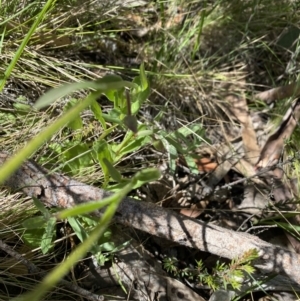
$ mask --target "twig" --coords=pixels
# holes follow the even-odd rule
[[[277,168],[281,168],[285,165],[289,163],[293,163],[299,156],[296,158],[292,158],[285,160],[287,161],[282,162],[272,165],[266,167],[260,170],[256,173],[248,177],[245,177],[230,183],[226,184],[222,185],[224,186],[217,187],[213,190],[216,191],[224,189],[230,189],[234,186],[238,184],[246,182],[256,177],[261,176]]]

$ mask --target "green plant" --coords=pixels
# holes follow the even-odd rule
[[[61,265],[57,266],[33,292],[26,295],[22,300],[37,300],[43,296],[45,292],[58,282],[78,260],[84,256],[88,250],[92,250],[95,254],[101,252],[101,246],[97,246],[97,241],[104,233],[120,202],[131,190],[159,177],[159,172],[155,169],[148,169],[140,171],[130,179],[123,179],[119,172],[114,168],[108,157],[102,157],[101,155],[105,148],[100,150],[100,152],[98,147],[97,152],[100,163],[106,170],[107,176],[112,176],[115,180],[123,182],[122,189],[119,189],[116,193],[104,200],[100,200],[77,206],[73,208],[62,211],[53,215],[39,202],[35,200],[36,207],[43,213],[43,218],[37,219],[33,225],[31,220],[24,223],[25,227],[33,229],[42,229],[40,234],[42,235],[40,245],[44,253],[50,250],[54,234],[54,227],[57,220],[63,219],[67,218],[82,242],[77,248]],[[40,98],[34,107],[39,108],[47,106],[55,100],[79,89],[95,89],[85,99],[73,105],[60,117],[52,124],[35,137],[20,151],[12,158],[6,161],[1,168],[1,173],[0,182],[2,182],[16,170],[24,160],[34,153],[43,144],[57,131],[64,126],[69,125],[73,126],[81,111],[92,105],[97,116],[106,131],[105,116],[101,112],[100,107],[96,107],[95,103],[98,96],[103,93],[108,95],[115,102],[113,119],[119,126],[128,127],[130,132],[134,131],[134,135],[138,135],[140,130],[139,126],[135,126],[137,122],[135,115],[147,97],[149,89],[143,67],[141,65],[141,75],[131,83],[123,81],[120,77],[114,76],[108,76],[96,81],[70,84],[50,91]],[[93,224],[94,229],[89,231],[83,228],[79,221],[83,215],[104,207],[107,207],[98,223]],[[122,146],[117,148],[117,155],[125,154],[136,149],[141,144],[134,144],[138,139],[132,139],[132,135],[128,134],[123,141]],[[124,87],[130,87],[132,93],[135,97],[131,103],[128,97],[123,98],[124,91]],[[102,135],[99,141],[107,145],[102,139],[107,135]],[[100,253],[100,260],[104,260]],[[31,223],[31,227],[27,226]],[[91,226],[91,219],[89,223]]]
[[[234,259],[228,264],[217,261],[216,266],[210,271],[204,267],[202,260],[196,261],[196,266],[193,268],[189,268],[180,269],[178,266],[178,260],[175,258],[165,258],[163,262],[163,266],[167,271],[175,276],[185,278],[192,279],[195,281],[209,286],[211,289],[216,290],[224,288],[225,290],[229,287],[235,290],[239,290],[245,278],[254,273],[255,270],[251,264],[253,260],[258,259],[258,252],[254,249],[244,253],[240,258]]]
[[[121,200],[137,185],[137,182],[146,182],[157,179],[160,175],[156,169],[147,169],[149,170],[144,170],[136,174],[124,188],[106,199],[80,205],[73,208],[64,210],[53,216],[53,218],[62,219],[88,213],[103,207],[107,204],[107,208],[104,212],[101,218],[94,229],[90,233],[83,243],[78,246],[66,259],[64,262],[54,268],[36,288],[32,292],[26,293],[22,298],[18,298],[15,300],[22,300],[26,301],[33,300],[38,300],[60,280],[72,267],[80,259],[89,251],[103,234],[109,223],[113,217]]]

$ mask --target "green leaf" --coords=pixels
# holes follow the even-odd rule
[[[91,109],[94,115],[100,123],[102,126],[105,131],[107,129],[105,119],[104,120],[103,115],[100,105],[96,102],[98,101],[94,100],[91,105]]]
[[[146,183],[152,181],[159,179],[161,175],[158,169],[154,168],[147,168],[149,169],[141,170],[141,171],[137,173],[136,177],[138,180],[138,181]]]
[[[134,93],[132,93],[131,111],[133,115],[137,114],[142,105],[148,98],[150,94],[150,89],[149,87],[145,90],[140,91],[142,90],[137,91]]]
[[[83,123],[81,118],[78,114],[78,116],[73,119],[73,120],[68,123],[68,127],[74,130],[82,129],[83,125]],[[74,99],[70,99],[68,103],[65,105],[64,110],[65,111],[67,111],[75,106],[78,102],[78,100],[73,98]]]
[[[106,159],[108,158],[103,158],[103,161],[107,168],[109,173],[113,180],[117,182],[121,182],[122,181],[122,177],[118,170],[113,166],[109,160]]]
[[[94,217],[88,215],[86,216],[81,216],[82,223],[86,226],[89,227],[95,227],[97,224],[97,219],[98,218]]]
[[[120,115],[119,113],[117,117],[115,114],[111,114],[111,110],[109,113],[110,114],[103,114],[103,117],[105,121],[116,124],[122,125],[122,122],[119,117]]]
[[[73,120],[74,121],[69,122],[68,127],[73,130],[77,130],[82,129],[83,125],[83,124],[82,120],[80,116],[78,116],[78,117]]]
[[[42,237],[45,231],[45,228],[36,228],[34,229],[28,229],[23,233],[22,238],[26,244],[33,248],[36,248],[41,246]]]
[[[33,198],[33,202],[34,204],[40,212],[44,215],[44,219],[48,219],[52,216],[51,215],[49,211],[42,202],[38,199],[34,197],[31,198]]]
[[[101,250],[97,252],[112,252],[115,248],[115,244],[112,242],[106,242],[104,243],[103,243],[97,246],[99,248],[96,248]]]
[[[126,101],[124,95],[125,88],[121,88],[119,89],[109,90],[105,91],[105,95],[108,99],[109,100],[114,103],[114,109],[118,110],[118,111],[122,110],[121,111],[125,109]]]
[[[36,217],[29,218],[25,220],[22,222],[22,226],[26,229],[45,229],[47,222],[47,221],[44,216],[34,216]]]
[[[92,88],[96,86],[95,82],[90,82],[84,81],[86,82],[81,82],[77,83],[67,84],[54,89],[52,89],[47,92],[42,96],[39,98],[35,105],[35,108],[40,109],[52,103],[56,100],[67,95],[72,93],[78,90],[90,88]]]
[[[132,93],[131,111],[133,115],[137,114],[141,107],[144,102],[146,101],[150,94],[150,89],[147,78],[145,73],[144,64],[141,64],[140,68],[140,72],[139,76],[134,78],[133,83],[137,84],[138,86]]]
[[[127,184],[124,188],[109,196],[104,199],[92,202],[85,203],[78,205],[75,207],[66,209],[61,211],[56,214],[56,219],[65,219],[69,217],[86,214],[100,209],[107,206],[112,202],[116,201],[120,202],[123,197],[133,189],[138,182],[142,183],[146,183],[146,181],[156,180],[161,176],[160,172],[156,169],[150,168],[152,169],[146,169],[137,173]]]
[[[77,206],[72,208],[66,209],[56,214],[57,219],[63,219],[75,216],[82,215],[98,210],[99,210],[105,207],[111,203],[114,199],[111,195],[110,197],[108,197],[104,200],[100,200],[90,201],[90,202],[78,205]]]
[[[13,106],[16,110],[26,113],[27,113],[32,111],[32,107],[29,105],[21,103],[14,103]]]
[[[77,174],[83,169],[92,165],[93,164],[93,160],[92,151],[89,146],[85,143],[78,143],[74,142],[77,143],[73,146],[69,146],[68,150],[63,152],[65,161],[70,169],[71,173]]]
[[[123,81],[122,77],[118,75],[110,74],[108,74],[103,77],[96,80],[94,81],[97,83],[101,84],[105,84],[118,83]],[[107,89],[99,88],[97,89],[110,90],[116,90],[124,87],[125,86],[118,87],[120,86],[114,85],[116,86],[112,85],[111,88]]]
[[[131,240],[127,241],[118,246],[111,250],[112,253],[115,253],[120,251],[125,248],[131,244]]]
[[[49,139],[51,138],[54,133],[64,126],[74,118],[84,109],[90,105],[93,100],[99,96],[99,92],[93,92],[85,98],[83,101],[79,103],[67,112],[58,118],[52,123],[44,129],[36,136],[29,141],[28,141],[26,145],[16,153],[13,157],[8,159],[4,163],[0,168],[0,183],[2,183],[29,157],[42,145]]]
[[[116,90],[107,90],[109,91],[105,91],[104,95],[108,98],[107,99],[114,103],[116,103],[116,96],[117,98]]]
[[[41,244],[41,249],[43,254],[45,254],[51,249],[53,245],[52,243],[55,236],[55,232],[56,220],[55,218],[50,218],[48,222],[44,233],[42,237]]]
[[[186,137],[191,134],[198,133],[203,131],[203,127],[199,124],[190,124],[192,125],[184,126],[183,126],[177,130],[180,133],[184,136]]]
[[[174,137],[166,136],[165,139],[169,144],[170,145],[171,145],[177,150],[182,153],[184,153],[184,150],[181,145],[177,140],[177,139],[172,138]]]
[[[137,120],[135,116],[131,115],[132,116],[125,116],[125,118],[123,120],[124,125],[130,130],[134,133],[136,134],[138,131],[138,124]]]
[[[136,97],[140,105],[141,105],[146,101],[149,96],[151,91],[149,86],[148,88],[138,93]]]
[[[169,142],[166,138],[162,138],[161,140],[165,148],[168,153],[170,158],[169,167],[171,172],[174,173],[176,168],[176,161],[178,157],[178,153],[176,147],[175,147],[171,144]]]
[[[74,119],[68,123],[68,127],[72,129],[73,130],[77,130],[82,129],[83,124],[80,116],[79,114],[76,118],[74,115]],[[70,99],[66,105],[65,104],[64,111],[66,112],[75,106],[78,102],[78,100],[74,98]]]
[[[187,165],[189,168],[191,172],[191,173],[196,174],[200,173],[199,172],[197,165],[193,157],[189,156],[185,156],[185,158]]]
[[[151,141],[150,137],[135,137],[135,139],[127,144],[126,146],[121,149],[119,154],[117,158],[122,158],[125,154],[133,152],[139,149],[144,146]]]
[[[166,150],[161,140],[154,140],[152,144],[153,146],[156,150],[164,153]]]
[[[143,90],[146,90],[148,87],[148,83],[145,71],[144,64],[143,62],[140,66],[140,76],[141,86]]]
[[[139,128],[138,134],[138,138],[147,137],[148,137],[154,134],[155,131],[153,130],[144,130],[145,127],[141,126]]]
[[[109,75],[95,81],[86,81],[75,83],[67,84],[57,88],[49,90],[49,91],[39,98],[34,107],[40,109],[52,103],[56,100],[60,98],[70,94],[76,91],[84,89],[93,89],[97,91],[101,91],[104,92],[110,90],[115,90],[125,87],[123,86],[134,88],[137,86],[135,84],[130,82],[121,80],[121,78],[117,76],[113,76]]]
[[[104,158],[105,159],[111,162],[113,161],[111,152],[110,147],[106,141],[103,140],[99,142],[96,142],[93,148],[96,153],[96,156],[98,161],[101,166],[103,172],[106,178],[109,178],[109,170],[104,162]]]
[[[81,224],[78,219],[78,218],[71,217],[67,217],[69,218],[67,219],[73,230],[76,234],[77,236],[80,240],[82,243],[86,238],[87,240],[88,235],[85,229]]]

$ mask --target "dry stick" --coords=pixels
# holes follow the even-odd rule
[[[258,99],[263,101],[269,104],[275,101],[281,100],[285,98],[292,97],[296,97],[300,95],[300,82],[296,82],[285,86],[275,88],[262,92],[258,93],[254,95],[254,99]]]
[[[30,274],[34,274],[41,278],[47,275],[47,272],[39,268],[20,254],[14,250],[9,246],[1,240],[0,241],[0,248],[12,257],[26,266]],[[94,294],[89,291],[82,288],[72,283],[65,280],[61,280],[60,282],[63,286],[85,298],[88,300],[95,301],[102,301],[104,300],[104,296]]]
[[[239,257],[251,249],[256,249],[259,253],[259,258],[253,264],[264,273],[276,273],[287,276],[300,285],[300,255],[282,248],[275,246],[247,233],[236,232],[214,225],[180,215],[151,203],[134,200],[130,198],[125,198],[121,203],[115,216],[114,221],[130,226],[156,236],[165,238],[181,245],[209,252],[215,255],[231,259]],[[49,174],[49,172],[32,161],[27,161],[21,167],[6,183],[7,186],[16,190],[20,190],[30,196],[34,196],[44,203],[50,206],[55,206],[63,208],[70,207],[89,201],[100,200],[112,194],[101,189],[81,183],[72,179],[56,173]],[[7,155],[0,152],[0,164],[6,160]],[[101,217],[101,211],[94,213]]]

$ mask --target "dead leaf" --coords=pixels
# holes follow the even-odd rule
[[[208,158],[204,157],[203,158],[195,159],[195,162],[200,173],[201,172],[211,172],[217,168],[218,164],[219,163],[215,162],[212,158]]]
[[[263,101],[268,104],[269,104],[276,101],[291,97],[296,97],[300,95],[300,82],[296,82],[285,86],[274,88],[271,89],[263,92],[258,93],[254,95],[254,99],[258,99]]]
[[[284,140],[290,138],[297,124],[297,122],[300,116],[300,99],[296,100],[286,113],[280,125],[277,129],[268,139],[261,152],[260,157],[256,165],[256,168],[263,168],[267,166],[271,166],[277,164],[282,154],[284,147]]]
[[[231,111],[240,122],[242,126],[242,133],[243,145],[245,153],[245,158],[250,162],[254,164],[257,162],[257,158],[259,157],[260,151],[259,147],[257,143],[257,139],[256,134],[253,127],[252,120],[250,116],[248,106],[245,97],[233,94],[226,97],[226,99],[231,105]]]
[[[201,201],[196,204],[191,205],[191,207],[189,208],[184,208],[180,210],[180,213],[184,215],[192,218],[196,218],[202,214],[206,208],[208,204],[208,201],[203,201],[205,200]]]

